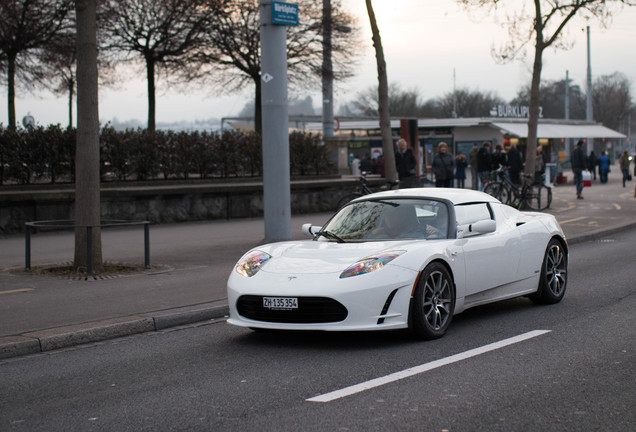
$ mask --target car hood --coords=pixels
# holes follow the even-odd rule
[[[385,252],[399,250],[407,251],[413,242],[405,241],[346,243],[307,241],[300,241],[296,242],[285,242],[266,245],[255,249],[268,253],[272,257],[260,271],[271,273],[283,273],[288,274],[299,273],[303,274],[341,272],[351,265],[363,258]],[[393,263],[399,265],[399,256]]]

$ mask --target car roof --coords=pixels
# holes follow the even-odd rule
[[[499,203],[500,201],[488,194],[470,189],[450,188],[429,188],[412,188],[384,191],[366,195],[356,200],[398,198],[424,198],[448,200],[455,205],[477,202],[486,202]]]

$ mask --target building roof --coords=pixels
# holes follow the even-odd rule
[[[599,123],[576,120],[552,119],[539,119],[537,131],[537,138],[624,138],[627,136],[608,128]],[[445,128],[491,127],[499,130],[503,134],[511,135],[521,138],[527,138],[527,119],[520,118],[474,117],[475,118],[417,119],[419,128]],[[379,120],[359,120],[357,121],[339,121],[339,131],[370,130],[379,129]],[[305,129],[318,131],[322,129],[322,123],[308,123]],[[393,119],[390,124],[392,129],[400,128],[400,120]]]

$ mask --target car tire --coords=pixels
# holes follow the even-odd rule
[[[451,276],[448,270],[442,263],[434,262],[426,267],[421,275],[412,300],[411,311],[411,331],[420,339],[436,339],[443,336],[451,323],[455,306],[455,287]]]
[[[568,257],[563,245],[558,239],[552,239],[549,243],[545,253],[542,265],[539,284],[537,292],[529,296],[532,301],[537,304],[554,304],[560,302],[565,294],[567,283],[567,275]]]

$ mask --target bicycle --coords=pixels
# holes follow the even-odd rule
[[[368,172],[362,172],[360,178],[360,182],[355,191],[347,194],[338,200],[336,206],[336,210],[338,210],[346,205],[347,203],[356,198],[373,193],[375,192],[370,189],[367,183],[367,176]],[[388,189],[393,189],[393,187],[398,185],[399,181],[395,182],[391,182],[387,181]]]
[[[540,211],[550,208],[552,199],[552,192],[551,187],[545,185],[530,174],[523,174],[525,180],[520,187],[512,182],[506,174],[505,168],[501,165],[498,169],[493,171],[492,174],[496,180],[488,182],[484,188],[484,191],[504,203],[517,208],[521,208],[524,204],[529,210]]]

